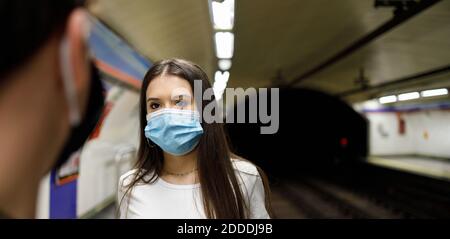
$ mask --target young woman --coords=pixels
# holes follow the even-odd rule
[[[194,99],[194,80],[201,80],[202,94],[211,87],[208,78],[201,68],[193,63],[177,58],[156,63],[146,74],[142,86],[140,97],[140,143],[135,168],[120,177],[118,194],[119,218],[271,218],[270,191],[266,177],[260,168],[250,162],[231,153],[222,123],[206,123],[200,119],[199,109],[204,109],[206,105],[216,103],[213,95],[212,100]]]

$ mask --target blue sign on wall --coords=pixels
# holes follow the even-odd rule
[[[50,184],[50,210],[49,217],[52,219],[73,219],[77,217],[76,213],[77,204],[76,200],[77,196],[77,180],[72,180],[72,181],[62,185],[57,185],[57,175],[56,170],[51,171]]]

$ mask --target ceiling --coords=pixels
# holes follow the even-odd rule
[[[90,6],[90,10],[122,36],[136,49],[152,61],[156,61],[174,57],[187,59],[200,64],[209,75],[212,76],[216,65],[212,35],[213,33],[209,13],[207,1],[194,1],[184,0],[178,1],[156,0],[96,0]]]
[[[393,17],[392,8],[375,8],[373,0],[347,0],[343,1],[325,0],[286,0],[280,1],[270,0],[248,1],[236,0],[235,13],[235,47],[232,67],[230,71],[229,87],[267,87],[274,84],[287,83],[330,57]],[[300,87],[306,87],[318,89],[334,94],[359,87],[354,83],[362,67],[369,84],[379,84],[445,65],[450,64],[450,1],[442,1],[378,38],[374,41],[336,63],[296,85]],[[212,29],[207,0],[183,0],[175,1],[153,0],[98,0],[91,6],[94,13],[120,33],[136,48],[153,61],[171,57],[179,57],[188,59],[200,64],[211,78],[217,66],[212,35]],[[370,96],[366,93],[346,97],[350,101],[358,101]]]
[[[301,85],[337,93],[356,88],[355,81],[358,76],[358,70],[362,67],[371,85],[384,83],[450,64],[450,1],[442,1],[434,6],[428,9],[389,32],[388,32],[343,60],[305,81]],[[442,81],[446,81],[446,86],[450,86],[450,82],[445,78],[450,79],[448,73],[445,77],[433,77],[425,80],[432,82],[437,80]],[[353,96],[352,102],[366,97],[366,95]]]

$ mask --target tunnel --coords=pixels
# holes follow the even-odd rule
[[[258,164],[271,174],[278,175],[295,175],[303,173],[329,173],[342,167],[364,159],[367,155],[367,120],[346,103],[338,98],[316,90],[283,88],[279,92],[279,130],[273,134],[260,134],[261,123],[227,124],[227,129],[230,137],[230,141],[237,154]],[[249,101],[248,97],[246,101],[241,103],[246,105],[246,112],[248,117]]]

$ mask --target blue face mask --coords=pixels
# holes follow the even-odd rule
[[[198,111],[187,110],[173,109],[162,109],[147,115],[147,124],[144,130],[145,132],[145,136],[159,146],[167,153],[178,156],[187,154],[193,150],[197,145],[203,132],[199,119],[200,119]]]

